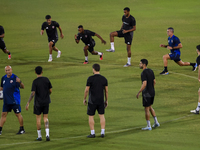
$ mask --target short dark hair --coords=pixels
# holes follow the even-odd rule
[[[46,15],[45,18],[46,19],[50,19],[52,17],[50,15]]]
[[[141,59],[142,64],[145,64],[147,67],[148,63],[148,60],[146,59]]]
[[[129,13],[130,9],[129,7],[125,7],[124,10],[127,10]]]
[[[39,75],[42,73],[42,67],[41,66],[37,66],[35,69],[36,74]]]
[[[196,47],[198,50],[199,52],[200,50],[200,45],[197,45]]]
[[[167,28],[170,29],[174,34],[174,29],[171,27]]]
[[[83,28],[83,26],[81,25],[79,25],[78,28]]]
[[[93,64],[93,66],[92,66],[95,71],[100,71],[100,65],[98,64]]]

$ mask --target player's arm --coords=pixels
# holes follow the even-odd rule
[[[75,42],[78,44],[80,40],[77,39],[77,35],[75,35]]]
[[[0,38],[4,38],[4,33],[0,35]]]
[[[90,86],[86,86],[84,94],[84,98],[83,103],[85,105],[87,105],[87,100],[86,99],[89,92]]]
[[[40,34],[43,35],[44,31],[45,30],[41,30]]]
[[[0,91],[4,90],[3,89],[3,87],[0,87]]]
[[[179,42],[178,46],[174,47],[167,46],[167,49],[178,49],[182,48],[182,44],[180,43]]]
[[[198,73],[198,79],[200,83],[200,65],[197,67],[199,68]]]
[[[129,30],[123,30],[123,34],[134,31],[136,30],[136,26],[133,26],[133,28]]]
[[[52,89],[49,89],[49,96],[52,92]]]
[[[105,86],[105,103],[104,101],[105,109],[108,105],[108,86]]]
[[[24,89],[24,85],[21,80],[17,77],[16,79],[16,83],[17,81],[20,85],[20,88]]]
[[[60,26],[58,27],[60,32],[60,36],[63,40],[64,36],[64,33],[63,35],[62,30]]]
[[[154,87],[156,83],[156,82],[155,78],[154,81],[153,80],[154,83]]]
[[[166,48],[170,45],[167,45],[161,44],[160,47],[162,47]]]
[[[146,80],[142,82],[142,85],[137,95],[136,96],[137,100],[138,99],[140,94],[145,88],[147,84],[147,81]]]
[[[95,37],[96,36],[100,39],[103,44],[106,44],[106,41],[104,40],[103,39],[99,34],[95,33]]]
[[[29,104],[33,98],[35,94],[35,91],[32,91],[28,101],[25,108],[26,108],[27,111],[29,107]]]

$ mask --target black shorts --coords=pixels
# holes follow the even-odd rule
[[[88,50],[91,54],[94,50],[95,42],[94,40],[90,43],[86,45],[89,47]]]
[[[154,101],[154,97],[143,97],[143,105],[144,107],[148,107],[152,105],[153,105]]]
[[[21,113],[21,106],[18,104],[3,104],[3,111],[1,112],[11,112],[12,109],[16,114]]]
[[[131,45],[133,37],[133,32],[129,32],[124,34],[123,35],[122,30],[118,30],[120,31],[115,31],[118,33],[118,37],[124,37],[125,41],[125,42],[127,45]]]
[[[49,103],[48,105],[42,106],[34,106],[34,114],[39,115],[42,113],[44,114],[48,114],[49,110]]]
[[[52,46],[53,48],[58,40],[57,38],[50,38],[48,39],[49,43],[51,40],[54,44]]]
[[[6,46],[4,41],[3,38],[0,38],[0,47],[3,51],[6,50]]]
[[[174,62],[178,62],[181,61],[180,56],[179,54],[175,53],[169,53],[170,59],[176,61]]]
[[[88,103],[87,114],[90,116],[94,116],[97,109],[99,115],[100,114],[104,114],[105,112],[105,108],[104,104],[99,104],[101,105],[96,104],[92,104]]]

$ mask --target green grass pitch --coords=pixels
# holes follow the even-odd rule
[[[12,52],[12,59],[8,60],[6,55],[0,51],[0,76],[4,75],[4,66],[11,65],[15,74],[19,76],[25,85],[25,89],[21,91],[21,102],[22,112],[26,133],[23,135],[16,135],[19,127],[19,123],[13,112],[9,113],[0,138],[0,150],[7,149],[53,149],[60,150],[64,149],[89,150],[95,149],[114,150],[130,150],[134,149],[143,150],[189,150],[195,150],[199,149],[199,125],[200,121],[199,116],[190,114],[190,110],[196,108],[198,97],[198,92],[199,84],[197,78],[198,72],[192,72],[192,67],[180,67],[172,61],[169,61],[168,68],[171,73],[167,76],[160,76],[159,74],[163,69],[163,65],[162,56],[170,51],[159,47],[160,44],[167,44],[167,28],[171,26],[175,28],[175,35],[179,37],[183,45],[181,57],[183,61],[195,62],[197,55],[195,49],[200,40],[199,17],[199,1],[195,0],[170,0],[166,1],[160,0],[102,0],[98,1],[94,0],[59,0],[55,1],[51,0],[0,0],[0,23],[5,29],[5,41],[7,48]],[[101,66],[101,74],[105,76],[108,80],[109,86],[109,104],[105,114],[106,120],[106,137],[103,139],[99,137],[100,133],[100,125],[98,115],[95,116],[97,138],[93,139],[87,139],[86,137],[90,132],[88,124],[88,117],[86,114],[86,107],[82,104],[85,86],[88,76],[92,75],[92,63],[99,63]],[[36,76],[33,69],[40,64],[44,69],[44,75],[50,79],[53,85],[49,117],[51,142],[37,142],[36,119],[33,113],[33,100],[30,106],[30,110],[26,111],[25,106],[31,92],[31,85]],[[148,59],[149,63],[148,67],[154,70],[155,76],[157,81],[155,102],[153,106],[157,114],[158,120],[161,124],[160,128],[150,131],[141,131],[141,127],[147,126],[144,115],[144,110],[142,106],[142,97],[138,101],[135,97],[141,85],[139,63],[142,58]],[[120,29],[122,22],[123,8],[128,6],[131,10],[131,14],[136,18],[136,29],[133,40],[132,49],[132,66],[124,69],[123,66],[127,60],[126,49],[123,38],[115,38],[115,53],[106,53],[104,50],[110,48],[109,37],[109,33]],[[83,43],[76,44],[74,40],[74,35],[77,34],[77,28],[81,23],[85,28],[93,31],[99,34],[108,42],[104,46],[97,37],[94,37],[96,43],[95,50],[104,52],[104,58],[101,62],[98,56],[93,56],[89,53],[89,65],[83,65],[84,58],[83,51]],[[62,52],[61,58],[57,59],[55,51],[53,54],[53,62],[48,63],[48,44],[46,33],[42,36],[40,34],[41,25],[45,21],[44,17],[48,14],[52,15],[52,20],[56,20],[61,26],[65,35],[64,39],[59,39],[56,45]],[[45,133],[42,121],[42,131],[43,139],[45,139]],[[3,101],[0,101],[0,109],[2,109]],[[151,124],[153,124],[153,119],[151,116]]]

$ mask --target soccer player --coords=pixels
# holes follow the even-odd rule
[[[195,71],[197,67],[197,64],[196,63],[184,62],[180,59],[181,51],[180,53],[180,48],[182,48],[182,45],[179,39],[179,38],[174,35],[174,29],[171,27],[170,26],[167,30],[167,35],[169,36],[168,39],[168,45],[161,44],[160,47],[163,47],[168,49],[172,52],[163,56],[164,68],[164,70],[159,74],[164,75],[170,74],[168,72],[167,66],[168,64],[168,59],[174,60],[179,66],[191,66],[194,68],[191,70]]]
[[[3,52],[8,54],[8,59],[11,59],[11,52],[10,54],[9,50],[7,50],[5,43],[3,39],[5,35],[5,34],[3,26],[0,25],[0,48],[1,48]]]
[[[58,27],[60,32],[60,36],[63,40],[64,36],[62,32],[62,30],[59,24],[60,23],[55,22],[57,21],[53,21],[52,22],[51,17],[50,15],[46,15],[45,20],[46,18],[46,22],[43,23],[41,29],[41,35],[43,35],[45,28],[46,30],[46,32],[48,37],[49,45],[48,43],[49,49],[49,57],[48,62],[51,62],[53,60],[52,55],[52,50],[56,51],[58,54],[57,53],[57,58],[60,58],[61,54],[61,51],[57,49],[59,48],[55,47],[56,42],[58,41],[58,36],[57,29]]]
[[[124,37],[125,41],[125,42],[127,45],[127,50],[128,58],[127,58],[128,60],[126,65],[123,66],[126,67],[127,67],[131,65],[131,45],[133,37],[133,31],[137,30],[136,29],[136,22],[135,18],[131,15],[130,14],[130,8],[126,7],[124,9],[124,15],[122,17],[122,22],[123,22],[120,30],[118,31],[111,32],[110,35],[111,48],[106,50],[106,51],[111,52],[115,52],[114,43],[114,38],[115,36],[120,37]]]
[[[100,60],[104,59],[103,58],[103,53],[101,52],[94,51],[95,42],[93,38],[92,37],[92,36],[96,36],[100,39],[103,44],[106,44],[106,41],[98,34],[89,30],[84,30],[83,26],[81,25],[78,26],[78,32],[80,32],[76,35],[75,36],[75,40],[78,45],[79,42],[81,38],[82,41],[85,45],[85,47],[83,48],[85,56],[85,62],[82,64],[88,64],[88,51],[93,55],[100,55]]]
[[[142,85],[139,91],[136,96],[137,100],[138,99],[141,92],[142,92],[143,101],[143,105],[145,109],[145,115],[147,123],[147,127],[141,129],[144,130],[152,130],[152,127],[155,128],[160,126],[159,121],[158,123],[157,118],[154,109],[152,107],[154,100],[155,92],[154,87],[156,83],[156,82],[155,78],[154,73],[151,69],[147,68],[148,62],[149,61],[145,59],[141,59],[139,66],[141,67],[139,68],[144,70],[143,71],[141,74]],[[154,118],[154,124],[151,128],[150,119],[150,111],[151,113],[151,114]]]
[[[200,45],[198,45],[197,44],[196,49],[198,56],[196,60],[199,71],[198,69],[198,80],[200,83]],[[200,89],[199,87],[198,94],[199,95],[197,107],[195,110],[191,110],[190,112],[195,114],[199,114],[200,106]]]
[[[50,99],[50,95],[52,92],[52,87],[51,83],[47,77],[43,77],[42,74],[42,68],[41,66],[37,66],[35,69],[35,72],[37,76],[37,78],[33,81],[32,86],[31,94],[26,106],[26,110],[28,110],[29,106],[29,104],[34,96],[35,96],[34,103],[34,114],[36,115],[37,127],[38,138],[37,139],[38,141],[42,141],[41,128],[41,113],[43,113],[43,118],[45,127],[46,135],[46,141],[50,141],[49,129],[49,125],[48,116]]]
[[[94,64],[93,67],[93,73],[94,75],[89,77],[87,80],[87,82],[85,90],[83,104],[87,106],[87,102],[86,98],[89,92],[88,105],[87,113],[89,116],[89,124],[91,132],[91,134],[86,137],[90,138],[95,138],[94,121],[94,116],[97,109],[99,115],[101,127],[101,137],[103,138],[105,135],[105,119],[104,115],[105,109],[108,105],[108,84],[107,80],[104,76],[100,75],[100,65],[98,64]],[[105,102],[104,99],[104,93],[105,95]]]
[[[19,88],[20,88],[24,89],[24,85],[20,79],[14,74],[13,75],[11,66],[6,66],[5,69],[6,75],[3,76],[1,80],[1,84],[0,91],[3,90],[3,102],[4,100],[3,108],[1,116],[0,125],[0,135],[2,134],[2,130],[4,123],[5,123],[8,112],[12,112],[10,111],[13,110],[15,114],[18,119],[20,126],[20,128],[17,134],[24,134],[25,132],[23,124],[23,118],[21,114],[20,97],[20,92]]]

